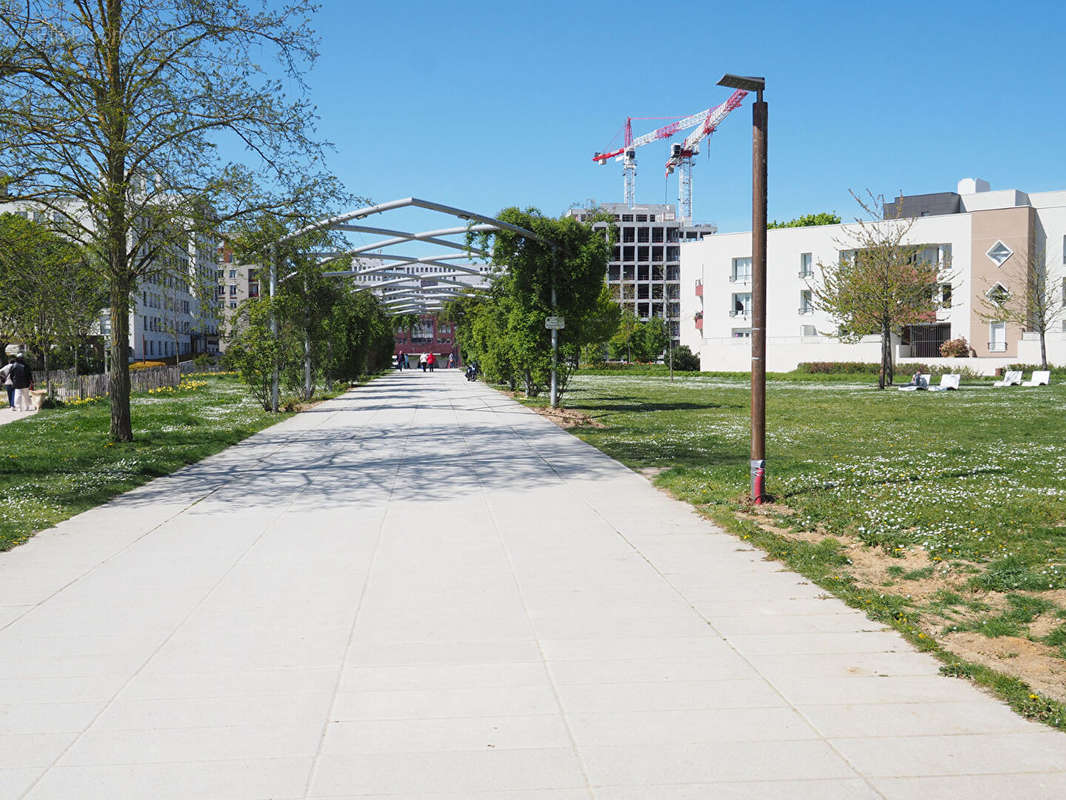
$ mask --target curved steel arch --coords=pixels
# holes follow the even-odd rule
[[[274,245],[269,267],[269,292],[272,297],[276,295],[278,283],[278,245],[308,233],[319,231],[366,234],[382,237],[376,241],[331,252],[314,253],[322,266],[346,258],[362,257],[362,261],[377,260],[376,264],[361,264],[350,269],[325,272],[326,276],[356,278],[379,275],[385,280],[360,281],[360,290],[377,294],[391,314],[440,310],[444,298],[463,290],[483,287],[492,276],[473,263],[458,264],[449,262],[473,257],[488,258],[490,254],[466,241],[457,241],[447,238],[494,231],[508,231],[529,239],[552,244],[533,231],[483,214],[415,197],[409,197],[384,203],[372,205],[321,219],[281,238]],[[414,208],[446,215],[465,221],[465,225],[414,232],[360,224],[353,221],[406,208]],[[381,251],[407,244],[436,247],[440,250],[429,255]],[[278,372],[275,368],[272,383],[272,408],[278,409]],[[439,272],[414,272],[420,267],[436,268]],[[553,369],[552,401],[555,405],[555,382]],[[403,296],[392,294],[391,289],[403,289]],[[276,321],[272,320],[272,328],[276,334]]]

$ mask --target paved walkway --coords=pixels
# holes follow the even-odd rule
[[[468,384],[457,372],[409,373],[384,378],[282,423],[208,460],[64,523],[0,558],[0,798],[175,798],[401,798],[545,800],[688,800],[710,798],[1060,798],[1066,795],[1066,735],[1024,721],[963,681],[938,676],[935,661],[705,522],[628,470],[485,386]]]

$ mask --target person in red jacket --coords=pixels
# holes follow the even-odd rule
[[[436,359],[435,354],[429,353],[427,357],[427,363],[430,371],[433,372],[435,369],[435,365]]]

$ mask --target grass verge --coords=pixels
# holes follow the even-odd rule
[[[570,431],[632,468],[655,474],[655,483],[848,603],[900,631],[911,643],[943,660],[946,674],[964,676],[996,693],[1021,713],[1066,731],[1066,447],[1066,386],[1000,390],[980,385],[952,393],[903,393],[829,381],[769,381],[767,398],[769,487],[777,502],[757,510],[745,501],[748,478],[749,400],[746,378],[687,374],[671,382],[659,375],[581,375],[575,377],[565,399],[568,410],[596,424],[572,425]]]
[[[36,532],[100,504],[121,493],[218,452],[291,415],[265,413],[235,376],[197,375],[183,382],[184,388],[134,395],[131,408],[134,430],[133,443],[110,443],[109,438],[110,411],[106,398],[48,410],[0,427],[0,493],[4,498],[4,514],[0,516],[0,550],[7,550],[26,541]]]

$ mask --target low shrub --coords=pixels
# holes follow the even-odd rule
[[[970,345],[964,336],[958,338],[946,341],[940,346],[940,353],[942,357],[967,358],[970,356]]]
[[[1011,364],[1006,368],[1010,370],[1019,370],[1025,372],[1030,372],[1044,369],[1038,364]],[[1066,378],[1066,366],[1057,366],[1048,364],[1048,368],[1052,375],[1062,378]]]
[[[880,367],[878,363],[856,362],[802,362],[797,367],[795,372],[810,374],[878,374]]]
[[[681,345],[673,350],[673,366],[675,370],[682,371],[699,371],[700,367],[700,361],[699,356],[693,353],[689,347],[685,345]]]
[[[139,361],[138,362],[134,362],[129,365],[129,371],[135,371],[156,367],[167,366],[163,361]]]

